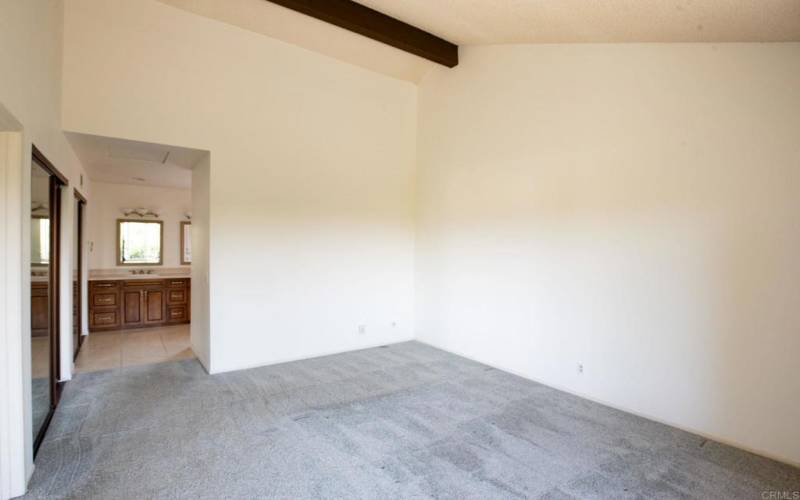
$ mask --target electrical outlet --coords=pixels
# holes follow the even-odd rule
[[[366,333],[366,325],[359,325],[358,328],[358,334],[361,335],[365,335]]]
[[[584,367],[582,363],[578,363],[577,368],[579,374],[583,374],[584,371]]]

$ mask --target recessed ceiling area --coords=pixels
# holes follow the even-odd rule
[[[208,152],[201,150],[113,138],[70,132],[66,132],[66,136],[85,168],[91,180],[95,181],[122,184],[154,186],[187,189],[191,187],[191,168]]]

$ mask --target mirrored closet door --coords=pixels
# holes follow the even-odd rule
[[[73,316],[73,360],[77,358],[84,338],[82,334],[83,327],[82,320],[83,291],[81,277],[83,273],[83,262],[82,245],[83,229],[84,209],[86,201],[76,190],[75,195],[73,211],[73,249],[72,268]]]
[[[58,287],[60,244],[60,215],[61,189],[67,181],[44,156],[34,146],[31,167],[31,202],[30,225],[31,279],[30,296],[31,316],[31,375],[32,427],[34,447],[34,455],[38,450],[58,401],[59,347],[59,310]]]

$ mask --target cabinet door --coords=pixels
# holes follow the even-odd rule
[[[47,336],[49,329],[49,300],[47,296],[31,296],[31,324],[32,336]]]
[[[142,324],[142,290],[123,290],[123,326],[134,326]]]
[[[49,332],[49,287],[47,283],[35,282],[31,284],[31,322],[32,336],[46,336]]]
[[[163,323],[165,320],[165,295],[163,289],[149,289],[144,291],[144,322],[148,324],[159,323]]]

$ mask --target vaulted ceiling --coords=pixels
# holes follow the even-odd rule
[[[664,42],[755,42],[800,41],[800,1],[795,0],[403,0],[358,0],[358,2],[461,45],[536,43],[574,43],[589,42],[612,43]]]
[[[401,0],[357,0],[362,4],[462,46],[493,44],[548,43],[738,42],[763,42],[800,41],[800,0]],[[287,42],[400,79],[416,82],[435,64],[378,42],[263,0],[158,0],[163,3]]]

